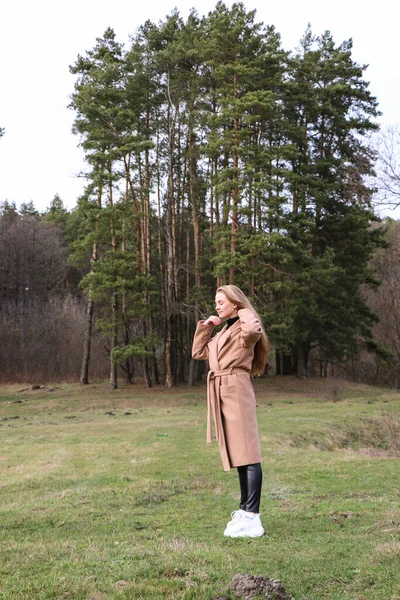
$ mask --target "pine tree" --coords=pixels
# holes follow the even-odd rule
[[[293,148],[288,179],[291,205],[285,214],[282,222],[295,248],[288,270],[293,273],[287,292],[286,303],[289,308],[287,328],[291,333],[287,343],[292,349],[298,375],[306,374],[308,355],[312,347],[319,346],[321,355],[327,360],[331,358],[343,358],[355,351],[357,336],[369,337],[375,317],[367,308],[361,294],[361,285],[373,283],[368,263],[374,249],[382,243],[381,231],[370,227],[375,218],[370,206],[371,191],[364,182],[364,177],[372,172],[372,158],[364,138],[376,128],[373,118],[377,115],[377,102],[368,89],[368,84],[362,79],[363,69],[351,59],[351,40],[336,47],[329,32],[316,39],[308,29],[302,41],[301,51],[290,60],[284,113],[287,125],[287,137]]]
[[[240,272],[241,254],[239,246],[245,234],[239,231],[239,225],[248,223],[247,234],[253,231],[254,215],[261,211],[261,201],[271,188],[271,170],[267,176],[266,160],[271,164],[277,155],[270,145],[279,116],[276,108],[277,94],[283,76],[283,54],[280,48],[280,39],[272,27],[262,30],[262,24],[255,22],[255,11],[247,13],[242,4],[234,4],[230,10],[220,1],[214,12],[209,15],[207,23],[209,30],[207,42],[208,55],[206,61],[210,83],[209,101],[210,115],[207,120],[209,129],[206,151],[214,160],[212,187],[214,194],[216,228],[219,234],[215,239],[219,246],[216,260],[218,280],[222,284],[229,270],[229,280],[232,284]]]

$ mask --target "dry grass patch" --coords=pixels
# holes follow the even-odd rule
[[[374,557],[376,560],[385,559],[390,558],[388,559],[399,558],[400,560],[400,540],[392,538],[392,539],[384,543],[378,544],[374,550]]]
[[[400,420],[393,415],[385,415],[375,418],[361,418],[355,423],[345,423],[332,425],[329,431],[322,429],[286,436],[287,443],[294,448],[305,448],[323,451],[332,451],[344,449],[351,449],[365,453],[371,456],[384,457],[395,457],[400,456]]]
[[[387,511],[384,519],[380,520],[375,523],[376,527],[380,529],[386,533],[390,533],[398,535],[400,534],[400,511]]]

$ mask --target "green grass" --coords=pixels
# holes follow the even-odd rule
[[[251,573],[279,579],[296,600],[400,600],[400,395],[370,387],[322,381],[273,378],[255,381],[263,462],[262,520],[268,535],[256,540],[225,539],[222,532],[232,510],[237,508],[239,494],[237,472],[223,473],[216,444],[205,445],[205,387],[145,390],[137,385],[110,392],[105,383],[87,386],[61,385],[34,390],[25,385],[0,386],[0,600],[83,599],[164,599],[207,600],[225,593],[234,573]]]

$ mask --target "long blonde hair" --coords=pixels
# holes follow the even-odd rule
[[[250,309],[260,322],[262,329],[262,333],[254,348],[254,356],[251,369],[251,375],[261,375],[264,371],[265,365],[267,361],[269,350],[268,339],[263,326],[259,315],[241,289],[234,285],[223,285],[216,290],[224,294],[228,300],[237,306],[238,310],[245,308]]]

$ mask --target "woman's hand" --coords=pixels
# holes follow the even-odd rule
[[[212,325],[214,327],[219,325],[223,322],[221,320],[218,316],[211,315],[213,316],[208,317],[208,318],[203,324],[204,326],[208,326]]]

